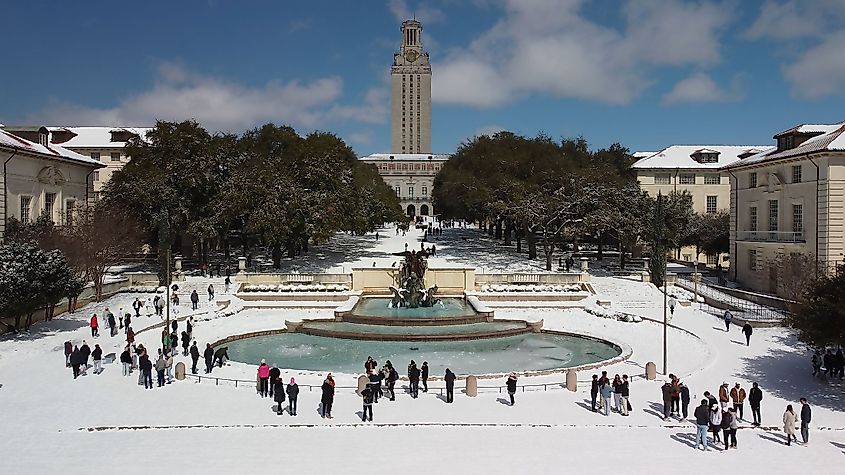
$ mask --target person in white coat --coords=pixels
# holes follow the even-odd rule
[[[786,409],[783,416],[784,432],[787,438],[786,444],[789,446],[793,438],[797,443],[797,438],[795,434],[795,428],[797,421],[797,416],[794,411],[792,405],[787,405]]]

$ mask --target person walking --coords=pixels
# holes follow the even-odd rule
[[[110,333],[110,337],[114,337],[116,333],[116,321],[114,315],[110,312],[108,312],[106,316],[107,318],[107,323],[109,327]]]
[[[410,391],[412,398],[418,398],[419,384],[420,371],[412,359],[408,367],[408,374],[410,387]]]
[[[205,373],[208,374],[212,372],[213,364],[214,351],[209,342],[203,354],[206,366]]]
[[[724,314],[724,320],[726,328],[726,332],[729,332],[731,323],[733,318],[732,313],[728,310],[726,310]]]
[[[200,354],[195,341],[193,341],[189,351],[192,362],[191,370],[192,374],[197,374],[197,365]]]
[[[664,421],[669,419],[671,413],[672,395],[672,383],[667,379],[661,387],[663,406]]]
[[[153,389],[152,374],[151,376],[153,366],[148,355],[145,350],[139,359],[139,367],[141,371],[142,378],[145,389]]]
[[[93,362],[94,369],[93,373],[99,375],[102,371],[102,354],[103,352],[99,345],[100,344],[95,344],[95,347],[92,352],[91,355]]]
[[[190,298],[192,305],[192,310],[197,310],[198,308],[199,297],[195,289],[191,292]],[[174,295],[176,295],[175,292]]]
[[[299,392],[299,387],[292,376],[288,385],[286,391],[288,398],[288,411],[289,415],[293,416],[297,416],[297,400]]]
[[[90,320],[90,325],[91,333],[92,337],[98,337],[99,335],[99,327],[98,318],[96,314],[93,314],[93,315]]]
[[[275,382],[271,386],[272,395],[271,396],[277,404],[277,415],[281,416],[283,413],[283,404],[285,401],[285,390],[283,382],[281,379],[277,378]]]
[[[596,404],[600,386],[599,384],[598,375],[594,374],[592,376],[591,388],[590,392],[591,396],[591,404],[592,412],[597,412]]]
[[[83,340],[83,344],[80,348],[80,354],[82,362],[81,370],[83,374],[87,374],[88,363],[88,359],[90,355],[91,351],[90,347],[87,344],[85,340]]]
[[[683,420],[686,420],[688,417],[688,409],[690,401],[690,394],[688,386],[687,386],[682,382],[678,384],[680,384],[680,389],[681,407]]]
[[[372,421],[372,414],[374,394],[373,390],[371,386],[367,384],[361,393],[363,400],[362,422],[366,422],[368,419],[368,413],[369,415],[369,421]]]
[[[71,356],[73,352],[74,347],[70,341],[66,341],[64,344],[64,352],[66,364],[66,368],[71,366]]]
[[[328,374],[321,387],[322,394],[321,397],[321,414],[322,418],[327,418],[332,419],[331,412],[334,398],[335,388],[335,384],[331,373]]]
[[[258,375],[259,382],[258,387],[258,392],[261,397],[267,397],[268,393],[268,387],[269,375],[270,367],[266,364],[266,360],[262,359],[257,371]]]
[[[604,412],[605,416],[609,416],[610,409],[611,399],[613,388],[609,382],[606,382],[600,386],[601,405]]]
[[[155,368],[157,373],[157,384],[159,388],[165,385],[165,375],[166,361],[163,353],[160,348],[158,351],[158,356],[155,364]]]
[[[763,395],[761,390],[759,387],[757,382],[754,382],[749,394],[749,402],[752,413],[754,426],[760,426],[761,422],[760,408]]]
[[[719,434],[721,429],[722,415],[719,404],[715,404],[711,406],[710,417],[710,428],[713,434],[714,441],[714,445],[721,442],[720,436]]]
[[[795,426],[798,420],[797,416],[794,411],[791,404],[787,406],[783,416],[784,432],[787,438],[786,445],[790,446],[793,439],[797,442],[797,438],[795,434]]]
[[[129,346],[127,346],[121,354],[120,357],[120,362],[122,363],[123,371],[123,376],[128,376],[131,374],[132,364],[132,358]]]
[[[387,359],[386,365],[388,369],[388,375],[387,379],[388,383],[388,389],[390,393],[390,400],[395,402],[395,385],[399,378],[398,372],[393,366],[391,362]]]
[[[507,391],[510,399],[510,404],[512,407],[515,403],[514,395],[515,395],[517,388],[517,375],[515,372],[511,372],[506,382]]]
[[[732,401],[733,405],[733,409],[738,413],[739,420],[743,420],[743,414],[744,402],[746,398],[746,393],[745,389],[741,387],[740,383],[737,382],[730,392],[730,397]]]
[[[709,450],[707,438],[707,432],[709,427],[710,419],[708,401],[707,399],[702,399],[700,404],[694,411],[694,415],[696,422],[696,426],[697,430],[696,435],[696,443],[695,448],[701,447],[702,450]]]
[[[806,398],[800,398],[800,402],[802,406],[800,416],[800,428],[802,437],[803,445],[808,445],[809,437],[809,425],[811,421],[811,408]]]
[[[72,368],[73,374],[74,379],[77,379],[80,374],[80,368],[82,364],[82,354],[78,347],[75,346],[72,351],[70,358],[70,363]]]
[[[214,300],[214,289],[212,284],[209,284],[208,289],[207,287],[208,301],[210,302]]]
[[[423,392],[427,392],[428,391],[427,386],[427,380],[429,376],[429,367],[427,361],[424,361],[421,368],[421,378],[423,386]]]
[[[624,417],[629,415],[629,381],[627,375],[622,375],[622,381],[620,385],[620,392],[621,406],[620,404],[621,413]]]
[[[750,339],[753,332],[753,328],[752,328],[751,324],[746,322],[743,326],[742,329],[742,333],[745,335],[747,346],[750,346]]]
[[[446,386],[446,403],[452,403],[454,396],[454,386],[456,375],[448,368],[446,368],[444,379]]]

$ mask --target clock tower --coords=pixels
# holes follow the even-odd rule
[[[431,154],[431,67],[428,53],[422,50],[422,24],[415,19],[404,21],[401,26],[402,40],[399,52],[395,53],[391,73],[391,152],[396,153],[412,153]]]

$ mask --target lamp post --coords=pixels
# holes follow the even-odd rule
[[[667,292],[667,273],[668,261],[664,260],[663,273],[663,291],[664,295],[663,304],[663,374],[668,376],[668,351],[667,336],[668,332],[667,301],[668,297]]]
[[[657,239],[658,244],[657,251],[663,253],[661,257],[663,264],[663,291],[664,295],[663,304],[663,374],[668,376],[668,321],[667,302],[668,298],[667,293],[667,272],[668,262],[665,250],[665,230],[663,202],[663,195],[659,192],[657,198],[657,206],[655,220],[658,226]]]
[[[171,249],[168,245],[167,252],[166,275],[166,293],[165,293],[167,301],[166,304],[166,325],[165,329],[169,334],[170,324],[170,305],[171,295],[170,297],[171,275],[170,263],[171,257]]]
[[[694,265],[694,273],[693,277],[694,283],[694,302],[698,304],[698,290],[697,292],[698,284],[698,271],[697,269],[699,262],[696,256],[693,263]]]

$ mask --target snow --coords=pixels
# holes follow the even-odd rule
[[[635,169],[652,169],[656,168],[665,169],[711,169],[715,170],[740,160],[738,156],[750,150],[772,150],[772,146],[758,145],[672,145],[651,156],[640,159],[631,166]],[[719,152],[718,161],[713,163],[699,163],[690,156],[696,152],[708,153]]]
[[[825,151],[841,151],[845,149],[845,121],[837,124],[823,125],[803,125],[777,135],[782,135],[791,131],[819,133],[821,134],[810,138],[794,148],[777,152],[776,148],[772,147],[765,151],[731,164],[725,168],[736,168],[759,163]]]
[[[99,168],[105,165],[86,156],[53,144],[46,146],[32,142],[0,129],[0,147],[5,146],[24,150],[26,152],[47,156],[50,158],[60,157],[71,161],[83,163],[87,165],[95,165]]]
[[[391,154],[387,153],[376,153],[358,158],[362,160],[366,161],[375,160],[429,160],[444,161],[449,158],[449,154],[439,154],[405,153],[395,153]]]
[[[95,127],[89,126],[79,127],[75,127],[55,126],[57,127],[48,127],[49,131],[64,130],[69,131],[77,135],[60,145],[64,147],[71,148],[121,148],[125,146],[126,142],[111,142],[111,131],[126,131],[144,137],[152,129],[143,127]]]
[[[663,295],[652,285],[623,278],[591,276],[598,299],[611,301],[611,310],[640,315],[645,321],[634,324],[597,317],[577,308],[496,308],[496,318],[544,321],[545,328],[592,335],[629,345],[632,351],[629,360],[594,370],[631,375],[631,417],[597,415],[589,410],[589,371],[579,372],[577,393],[562,389],[563,374],[520,378],[519,384],[538,384],[516,394],[516,406],[507,406],[502,379],[481,379],[479,396],[471,399],[462,393],[464,381],[457,381],[454,404],[445,404],[440,395],[441,380],[430,381],[430,391],[413,400],[398,387],[395,403],[383,399],[374,408],[375,423],[360,423],[361,400],[353,391],[358,374],[335,374],[338,387],[331,421],[318,416],[319,392],[305,386],[319,384],[326,373],[285,369],[282,377],[295,377],[301,386],[298,417],[276,416],[270,399],[258,398],[252,385],[191,378],[148,391],[137,385],[137,373],[124,378],[117,364],[107,364],[101,375],[88,374],[75,381],[63,363],[63,341],[99,343],[107,354],[121,351],[123,336],[91,339],[87,319],[107,307],[128,309],[137,294],[124,293],[35,327],[27,335],[0,337],[0,432],[6,455],[0,458],[0,473],[148,473],[163,465],[178,473],[227,473],[270,468],[275,459],[284,472],[369,473],[381,466],[413,473],[538,473],[595,470],[596,464],[624,467],[625,473],[652,473],[669,464],[692,474],[733,470],[778,473],[795,470],[813,474],[840,473],[845,440],[845,399],[842,382],[811,377],[808,351],[797,342],[793,331],[782,328],[756,328],[748,347],[737,326],[727,333],[721,320],[694,307],[678,307],[667,331],[669,371],[679,375],[691,389],[693,406],[704,390],[715,391],[721,382],[741,382],[746,389],[756,380],[763,390],[763,430],[742,422],[738,435],[739,450],[721,453],[693,451],[694,426],[689,422],[664,422],[659,416],[661,379],[646,381],[643,376],[645,364],[653,361],[662,372],[663,351]],[[197,315],[194,333],[199,345],[230,335],[283,327],[286,319],[333,318],[333,308],[245,308],[236,296],[218,292],[215,302],[204,302],[196,313],[183,303],[176,316]],[[436,259],[467,264],[501,260],[503,267],[524,258],[502,247],[471,246],[461,238],[478,236],[479,230],[444,230]],[[419,233],[396,237],[384,232],[380,242],[339,237],[337,242],[314,249],[309,258],[314,269],[331,264],[317,261],[331,248],[355,249],[352,256],[367,259],[420,238]],[[807,397],[813,407],[810,446],[784,446],[781,419],[786,403],[798,407],[798,397]],[[210,376],[254,381],[256,362],[231,362]],[[179,290],[202,289],[210,283],[222,290],[222,280],[188,277]],[[137,334],[137,341],[154,349],[160,335],[156,329]],[[133,319],[135,330],[161,322],[156,316]]]

